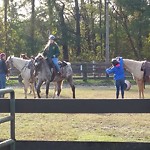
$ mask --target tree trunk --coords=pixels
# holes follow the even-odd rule
[[[55,2],[55,0],[48,0],[48,4],[49,16],[49,25],[50,29],[49,29],[51,33],[51,29],[53,28],[53,10]]]
[[[32,0],[31,2],[32,8],[31,21],[31,36],[30,34],[31,38],[31,42],[30,45],[31,43],[30,47],[31,45],[31,50],[32,54],[35,54],[35,42],[34,38],[35,34],[34,36],[35,32],[35,0]]]
[[[84,23],[85,33],[85,39],[87,43],[88,47],[87,50],[90,51],[91,51],[91,45],[90,34],[89,19],[88,12],[87,12],[85,4],[87,4],[83,1],[85,0],[81,0],[81,6],[82,14],[82,18]]]
[[[81,37],[80,32],[80,14],[79,9],[78,0],[75,0],[75,11],[76,25],[76,39],[77,51],[76,56],[79,56],[81,52],[81,48],[80,41],[81,43],[80,35]]]
[[[103,51],[103,41],[102,43],[103,39],[102,26],[102,0],[100,0],[99,3],[99,18],[100,18],[99,22],[100,34],[99,32],[100,36],[100,56],[99,56],[102,60],[104,56]]]
[[[65,5],[62,1],[61,5],[62,3],[62,6],[58,4],[56,4],[56,8],[58,12],[59,16],[60,28],[62,35],[62,42],[63,54],[63,58],[65,61],[69,61],[68,48],[68,42],[67,38],[68,40],[68,35],[67,30],[68,32],[66,25],[64,17],[64,11]]]
[[[4,48],[6,55],[10,55],[8,53],[8,24],[7,20],[8,10],[9,0],[4,0],[4,19],[5,33],[5,43]]]
[[[95,57],[97,55],[96,46],[96,39],[95,36],[96,38],[94,28],[95,27],[94,20],[95,22],[94,14],[92,13],[94,13],[93,9],[92,9],[90,18],[91,20],[91,46],[93,53],[94,51]],[[93,5],[93,0],[90,0],[90,2],[91,8]]]

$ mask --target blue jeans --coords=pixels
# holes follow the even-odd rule
[[[52,58],[52,62],[53,62],[58,72],[60,72],[60,67],[58,63],[58,58]]]
[[[115,81],[116,91],[116,97],[118,100],[119,96],[119,92],[121,88],[121,95],[123,99],[124,97],[124,86],[125,80],[124,79],[120,79]]]
[[[6,86],[6,75],[4,74],[0,74],[0,89],[4,89]]]
[[[4,74],[0,74],[0,89],[4,89],[6,86],[6,75]],[[4,94],[2,94],[1,96],[0,94],[0,98],[3,98],[4,96]]]

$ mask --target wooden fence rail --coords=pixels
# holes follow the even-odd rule
[[[107,67],[111,67],[109,66],[111,65],[104,62],[97,62],[99,63],[94,62],[92,63],[82,62],[80,63],[72,63],[72,67],[74,74],[74,79],[82,79],[83,81],[87,81],[89,79],[106,79],[106,75],[105,70]],[[18,69],[12,68],[10,72],[11,80],[18,80],[18,77],[15,76],[18,76],[19,75],[19,71],[17,70]],[[125,71],[126,76],[130,78],[131,78],[131,74],[129,72]],[[14,76],[16,77],[14,79],[13,75]]]

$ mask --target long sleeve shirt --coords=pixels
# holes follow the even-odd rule
[[[123,60],[121,56],[119,59],[119,64],[117,64],[117,65],[110,68],[107,68],[106,71],[107,74],[112,74],[113,72],[114,76],[114,80],[125,79],[125,75],[124,71]]]
[[[4,60],[0,60],[0,74],[7,74],[8,73],[8,69]]]
[[[47,52],[47,57],[50,58],[52,58],[55,54],[55,57],[58,57],[60,54],[59,48],[57,44],[55,43],[51,43],[49,46],[49,48]]]

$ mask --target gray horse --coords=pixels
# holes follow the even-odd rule
[[[75,98],[75,86],[73,82],[73,72],[71,66],[72,65],[68,62],[64,62],[60,63],[61,69],[61,75],[59,75],[55,73],[55,69],[52,67],[51,69],[49,66],[46,59],[44,58],[42,54],[38,54],[35,58],[35,65],[36,73],[38,80],[36,85],[36,89],[38,97],[41,98],[40,93],[40,88],[45,81],[46,85],[46,98],[48,98],[49,88],[50,82],[54,82],[55,84],[55,95],[59,97],[59,96],[61,92],[63,81],[66,79],[70,85],[73,94],[73,98]]]

